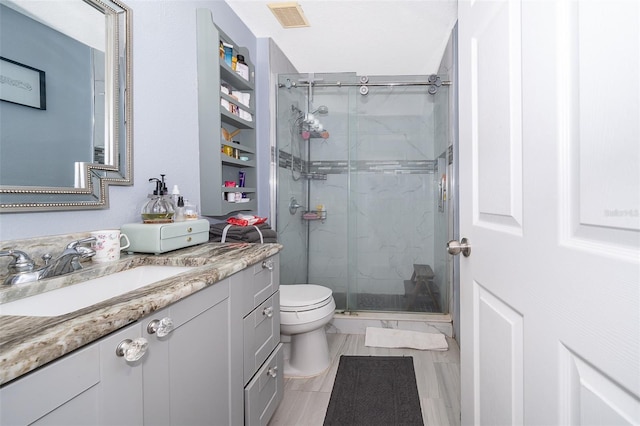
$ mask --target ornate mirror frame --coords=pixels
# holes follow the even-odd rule
[[[82,0],[89,7],[95,8],[105,15],[105,38],[106,42],[105,61],[106,67],[105,74],[105,143],[104,164],[92,163],[75,163],[76,187],[14,186],[0,186],[0,213],[96,209],[108,208],[108,185],[133,185],[133,119],[132,88],[132,12],[127,6],[118,0]]]

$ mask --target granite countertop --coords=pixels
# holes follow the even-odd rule
[[[0,303],[6,302],[138,266],[149,265],[194,266],[192,270],[74,312],[54,317],[0,316],[0,385],[14,379],[167,306],[279,252],[283,247],[278,244],[217,243],[207,243],[159,255],[123,255],[119,261],[106,264],[88,264],[83,270],[57,278],[49,279],[34,283],[27,283],[0,289]]]

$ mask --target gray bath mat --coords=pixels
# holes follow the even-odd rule
[[[324,426],[335,425],[386,425],[423,425],[421,409],[412,357],[370,356],[343,356],[340,360],[334,385],[324,422]]]

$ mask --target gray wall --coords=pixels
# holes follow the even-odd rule
[[[0,154],[0,185],[38,185],[74,187],[74,161],[90,162],[92,158],[92,149],[86,142],[92,138],[91,118],[92,114],[92,76],[90,67],[85,66],[91,59],[91,48],[5,6],[0,5],[0,56],[45,72],[46,111],[7,102],[0,102],[2,150]],[[33,180],[33,170],[37,170],[47,178]],[[76,123],[72,127],[61,123]],[[19,165],[15,158],[22,159]]]
[[[256,38],[223,1],[160,1],[126,0],[125,3],[133,9],[133,79],[135,156],[134,161],[134,187],[110,187],[110,209],[104,210],[33,213],[5,213],[0,216],[0,240],[6,240],[85,231],[106,228],[119,228],[123,223],[140,222],[139,212],[152,188],[147,179],[165,173],[169,186],[177,183],[187,199],[199,203],[198,133],[196,55],[196,9],[203,7],[211,9],[217,24],[240,45],[246,46],[250,50],[252,60],[258,59]],[[257,120],[258,154],[262,161],[264,148],[268,150],[269,137],[262,120]],[[268,185],[268,163],[259,163],[258,169],[261,185]],[[269,197],[266,191],[260,195],[258,215],[267,215],[262,197]],[[262,87],[264,81],[258,80],[256,100],[269,90]],[[263,72],[258,61],[257,73]]]

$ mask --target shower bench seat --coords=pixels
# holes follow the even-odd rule
[[[416,299],[420,292],[421,287],[425,287],[429,295],[437,304],[437,300],[432,293],[430,283],[435,279],[435,275],[430,265],[422,264],[413,264],[413,268],[414,268],[411,280],[405,282],[405,291],[409,297],[407,310],[411,310],[415,308]]]

